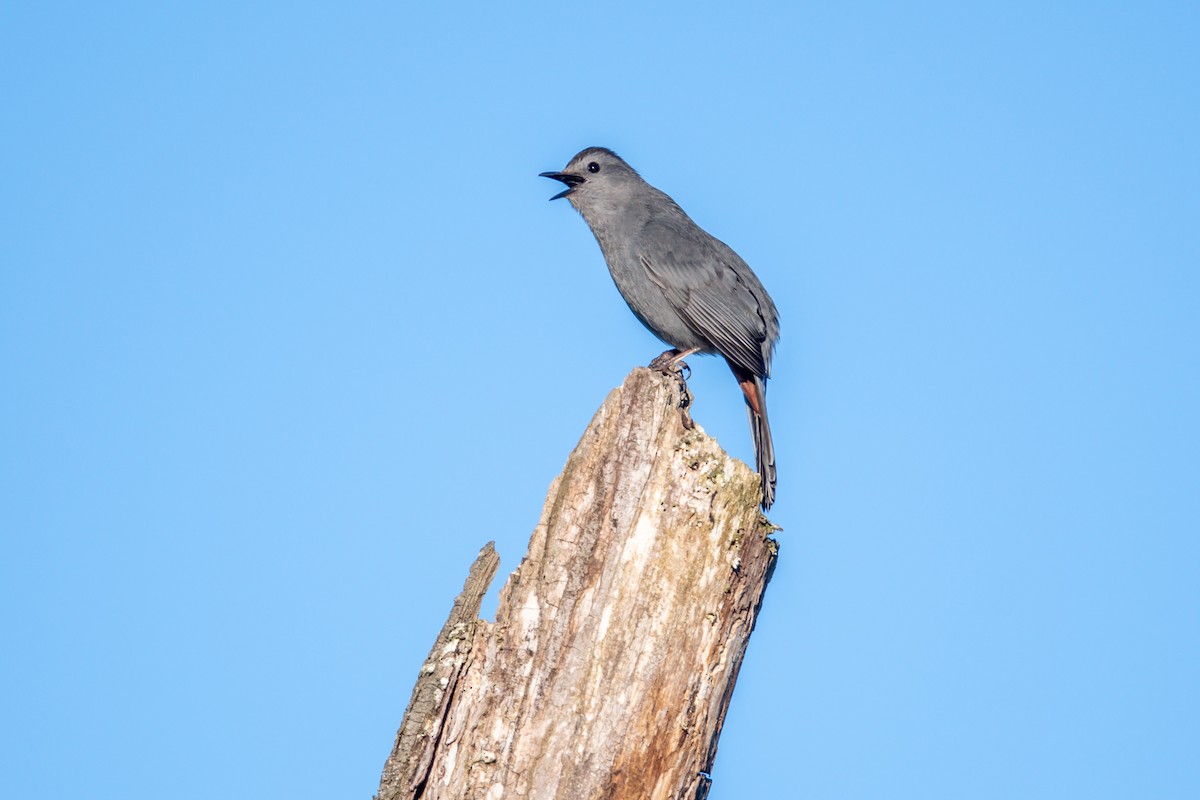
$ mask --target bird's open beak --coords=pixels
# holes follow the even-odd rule
[[[572,193],[578,185],[584,183],[586,179],[580,176],[568,173],[554,172],[542,172],[539,176],[557,180],[565,184],[568,188],[549,199],[554,200],[567,196]]]

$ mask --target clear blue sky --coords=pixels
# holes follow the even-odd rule
[[[1200,27],[1194,3],[597,4],[33,3],[0,8],[0,480],[1,796],[32,799],[70,791],[92,798],[369,798],[418,669],[479,546],[496,538],[506,576],[522,555],[548,486],[607,390],[662,349],[620,302],[587,227],[536,173],[559,168],[584,145],[611,146],[752,264],[779,304],[784,331],[769,395],[777,441],[782,556],[722,736],[711,798],[1192,798],[1200,796],[1200,189]],[[740,394],[720,360],[693,358],[696,419],[738,457],[752,456]]]

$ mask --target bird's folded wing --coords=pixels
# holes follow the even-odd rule
[[[773,307],[765,310],[753,287],[758,287],[758,294],[766,295],[747,266],[731,249],[714,239],[694,240],[650,229],[666,223],[652,223],[647,226],[644,240],[657,243],[653,253],[641,252],[640,259],[648,274],[689,327],[735,365],[764,377],[769,375],[771,345],[768,341],[768,323],[766,315],[775,313]]]

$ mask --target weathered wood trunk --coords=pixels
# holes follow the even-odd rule
[[[479,605],[499,561],[490,544],[482,551],[422,671],[381,780],[379,800],[446,800],[518,798],[577,800],[679,800],[705,797],[723,719],[777,553],[771,526],[760,514],[758,476],[697,428],[687,429],[680,411],[680,383],[649,369],[637,369],[606,399],[551,489],[525,557],[502,590],[495,623],[477,620]]]

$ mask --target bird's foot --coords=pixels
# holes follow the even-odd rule
[[[680,378],[682,380],[687,380],[691,373],[690,367],[683,359],[697,352],[698,347],[684,351],[673,348],[662,353],[650,362],[649,367]]]
[[[693,399],[686,383],[691,373],[690,367],[682,359],[694,351],[681,352],[677,349],[672,349],[663,353],[651,361],[649,367],[676,379],[679,387],[680,395],[678,406],[680,410],[683,424],[686,429],[691,430],[695,423],[691,418],[689,410]]]
[[[672,348],[655,357],[649,364],[649,368],[658,370],[668,374],[675,374],[679,372],[682,363],[681,358],[682,354],[680,350]]]

